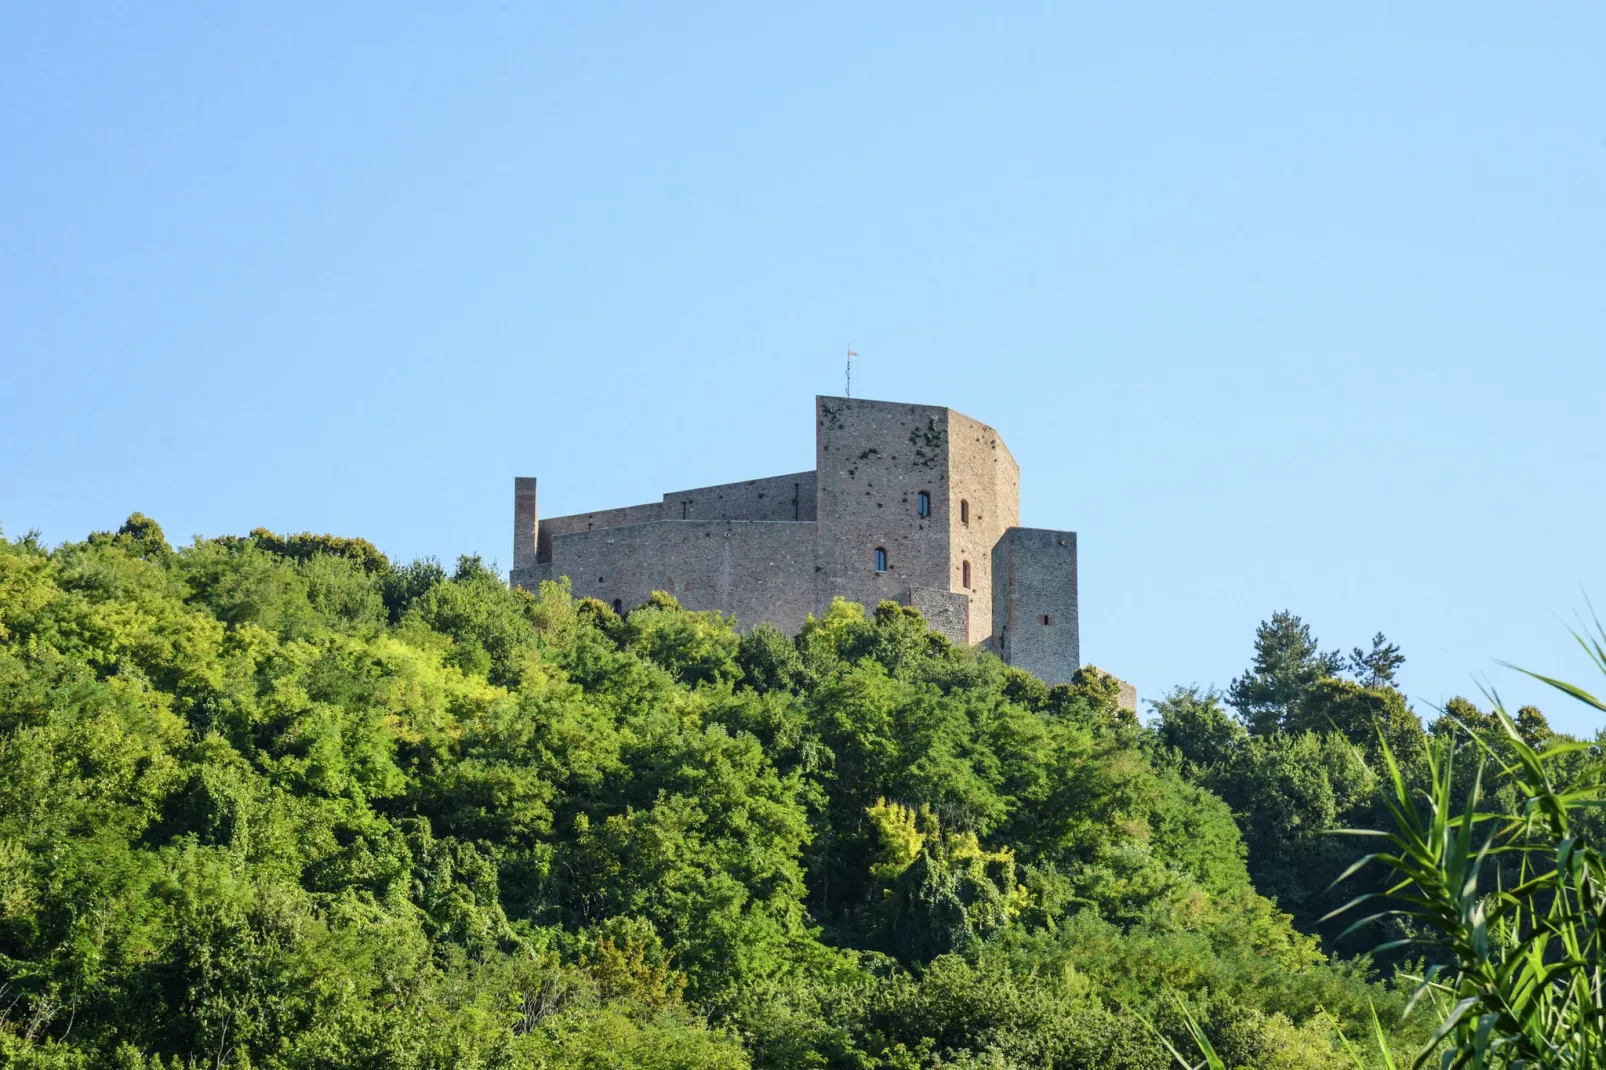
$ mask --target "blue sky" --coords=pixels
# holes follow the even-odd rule
[[[538,475],[547,515],[653,499],[664,491],[809,467],[813,394],[840,392],[845,347],[854,346],[856,396],[946,404],[999,427],[1022,467],[1022,523],[1080,532],[1084,656],[1154,695],[1177,683],[1224,684],[1248,662],[1255,623],[1284,607],[1304,615],[1327,647],[1360,645],[1381,628],[1406,649],[1403,685],[1422,711],[1486,677],[1511,700],[1540,699],[1560,727],[1593,732],[1597,721],[1497,667],[1496,657],[1588,680],[1565,629],[1589,593],[1606,602],[1601,404],[1606,395],[1606,6],[1577,4],[1109,5],[445,5],[5,5],[0,16],[0,524],[61,542],[145,510],[178,539],[265,527],[364,535],[398,558],[478,552],[508,564],[512,476]]]

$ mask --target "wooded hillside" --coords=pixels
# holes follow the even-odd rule
[[[1406,995],[1357,954],[1380,936],[1324,948],[1316,919],[1348,895],[1325,887],[1362,848],[1324,833],[1372,812],[1378,723],[1406,756],[1432,741],[1383,677],[1346,679],[1313,648],[1266,662],[1233,687],[1241,719],[1198,688],[1169,695],[1151,728],[1117,708],[1113,684],[1096,671],[1053,689],[985,654],[953,647],[906,607],[837,605],[794,637],[683,609],[663,595],[623,616],[552,583],[535,596],[507,586],[478,559],[396,566],[365,541],[256,532],[172,549],[155,523],[136,514],[119,531],[49,550],[30,537],[0,544],[0,1062],[29,1067],[421,1068],[426,1067],[1044,1067],[1160,1070],[1173,1060],[1154,1031],[1184,1045],[1183,1006],[1200,1021],[1229,1066],[1269,1069],[1331,1066],[1339,1029],[1356,1038],[1370,1030],[1369,1001],[1407,1047],[1432,1028],[1398,1025]]]

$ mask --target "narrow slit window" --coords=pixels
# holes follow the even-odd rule
[[[622,615],[623,611],[622,599],[616,598],[612,602],[612,607],[616,614]]]
[[[968,500],[961,500],[960,505],[960,522],[965,525],[968,525],[970,520],[970,510]]]
[[[971,589],[971,563],[967,560],[962,562],[961,571],[962,586],[966,589]]]
[[[874,566],[876,572],[881,573],[886,572],[888,567],[887,554],[886,549],[877,547],[874,552]]]
[[[1050,615],[1044,614],[1040,616],[1040,623],[1045,626],[1049,626],[1054,624],[1054,618]]]
[[[920,491],[917,496],[917,512],[920,517],[929,517],[931,514],[931,498],[929,493],[925,491]]]

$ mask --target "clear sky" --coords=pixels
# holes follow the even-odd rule
[[[1421,712],[1487,677],[1512,701],[1546,696],[1494,663],[1498,657],[1589,682],[1566,628],[1590,594],[1606,603],[1602,401],[1606,383],[1606,4],[1544,4],[758,4],[254,5],[4,4],[0,23],[0,524],[61,542],[147,511],[176,539],[269,527],[366,536],[400,559],[476,552],[509,564],[512,476],[536,474],[547,515],[654,499],[664,491],[806,468],[813,462],[812,395],[841,392],[844,349],[855,347],[854,395],[948,405],[999,428],[1022,467],[1022,523],[1080,532],[1083,656],[1154,695],[1178,683],[1224,684],[1248,663],[1255,623],[1282,607],[1304,615],[1326,646],[1361,645],[1379,628],[1405,647],[1404,686]],[[1596,720],[1545,697],[1558,726],[1592,732]]]

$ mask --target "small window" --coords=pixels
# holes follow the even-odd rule
[[[622,599],[617,598],[612,601],[612,607],[616,614],[623,615],[623,608]]]
[[[965,525],[969,525],[970,515],[969,505],[967,500],[961,500],[960,505],[960,522]]]
[[[874,563],[875,571],[879,573],[886,572],[888,568],[887,553],[884,548],[876,548],[874,552]]]
[[[966,589],[970,589],[971,585],[971,563],[967,560],[962,562],[962,586]]]
[[[1050,615],[1045,614],[1040,616],[1040,623],[1045,626],[1049,626],[1054,624],[1054,618]]]
[[[929,493],[925,491],[920,491],[917,497],[917,512],[920,517],[929,517],[931,514],[931,498]]]

